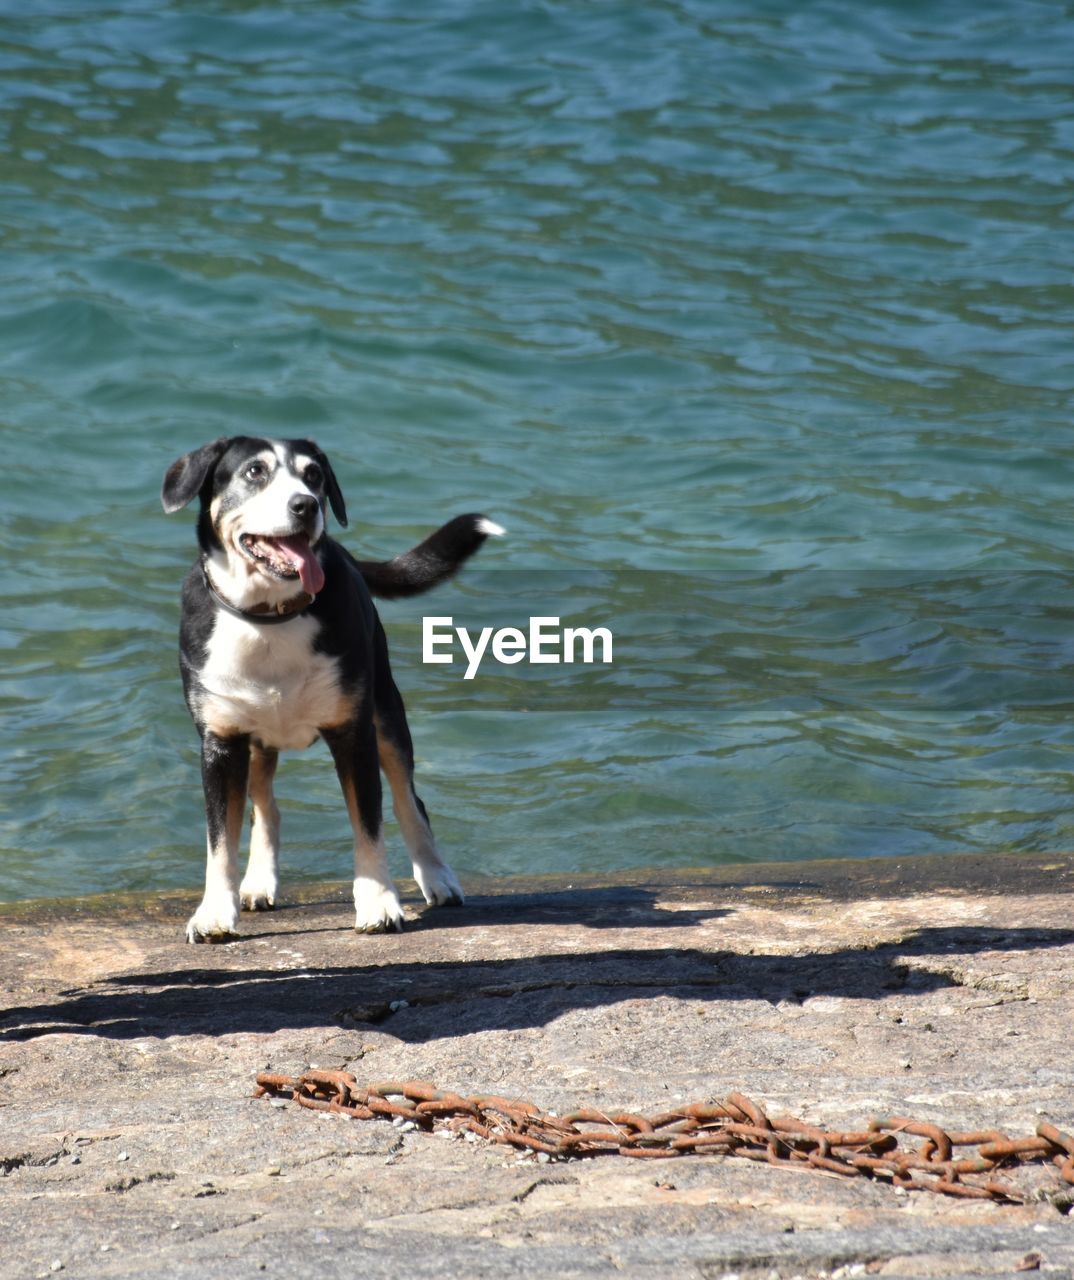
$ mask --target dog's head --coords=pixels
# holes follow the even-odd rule
[[[325,531],[326,508],[330,508],[341,526],[347,523],[344,501],[328,458],[309,440],[276,440],[247,437],[224,437],[180,457],[166,472],[161,493],[164,510],[170,514],[188,505],[196,496],[202,501],[197,534],[203,551],[213,563],[216,584],[236,601],[277,600],[294,590],[296,583],[313,596],[325,585],[317,550]]]

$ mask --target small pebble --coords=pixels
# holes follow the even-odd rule
[[[391,1012],[396,1012],[402,1009],[410,1007],[409,1001],[403,999],[399,999],[391,1002],[390,1001],[389,1008]]]
[[[126,1151],[122,1151],[116,1157],[118,1162],[124,1162],[129,1160],[129,1155]]]
[[[280,1176],[281,1172],[281,1166],[269,1166],[264,1171],[265,1175],[271,1177],[276,1176]]]
[[[50,1272],[57,1272],[63,1270],[65,1266],[63,1262],[57,1259],[52,1261],[50,1265]]]

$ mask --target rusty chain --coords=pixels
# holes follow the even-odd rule
[[[719,1104],[693,1103],[648,1117],[628,1112],[608,1113],[589,1107],[558,1116],[529,1102],[488,1095],[465,1097],[423,1081],[393,1082],[359,1086],[354,1076],[341,1070],[310,1070],[297,1077],[260,1072],[254,1097],[287,1095],[302,1107],[364,1119],[399,1117],[428,1132],[439,1121],[451,1130],[558,1158],[575,1158],[610,1153],[628,1157],[662,1159],[698,1153],[736,1156],[796,1170],[818,1170],[842,1176],[880,1178],[907,1190],[923,1190],[963,1197],[1023,1204],[1029,1197],[1023,1191],[995,1179],[995,1172],[1031,1163],[1055,1163],[1062,1179],[1074,1186],[1074,1138],[1049,1124],[1039,1123],[1035,1136],[1011,1138],[995,1130],[949,1133],[937,1126],[898,1116],[872,1120],[861,1132],[832,1132],[791,1117],[770,1117],[760,1105],[738,1092]]]

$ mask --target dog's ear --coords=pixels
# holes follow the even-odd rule
[[[325,491],[332,511],[336,519],[341,526],[346,527],[348,522],[345,505],[341,490],[331,464],[322,450],[314,446],[317,460],[325,476]]]
[[[222,437],[179,458],[167,469],[162,486],[161,498],[164,511],[169,514],[173,513],[188,505],[200,491],[229,444],[229,437]]]

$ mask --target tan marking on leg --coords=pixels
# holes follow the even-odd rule
[[[251,748],[249,791],[252,808],[249,860],[240,888],[241,906],[248,910],[265,910],[274,908],[278,889],[278,863],[280,812],[273,795],[273,782],[278,760],[278,751],[255,744]]]
[[[412,860],[415,879],[427,902],[433,905],[462,904],[464,895],[455,875],[438,850],[430,824],[418,805],[413,786],[413,775],[406,759],[382,731],[378,720],[378,753],[380,765],[389,783],[392,795],[393,810]]]

